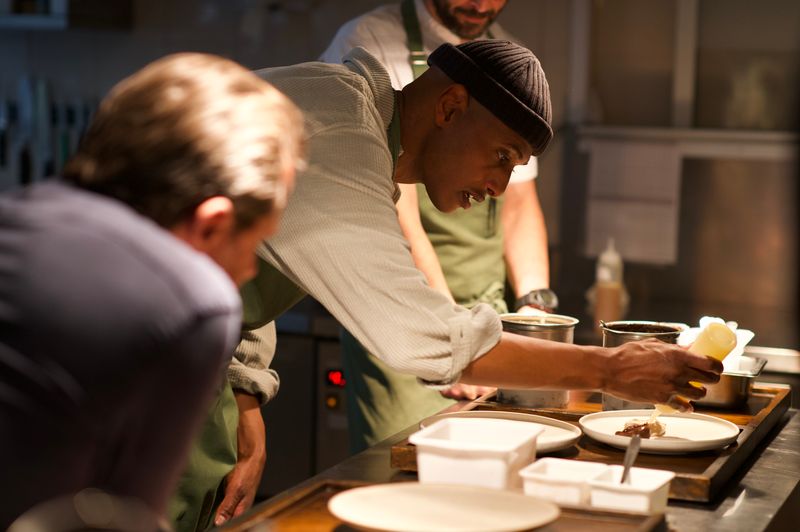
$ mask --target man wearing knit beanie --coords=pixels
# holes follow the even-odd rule
[[[527,164],[515,167],[504,194],[447,214],[435,208],[422,184],[400,184],[401,197],[397,204],[399,222],[410,247],[414,261],[431,286],[467,309],[484,302],[500,314],[515,310],[528,314],[542,314],[556,309],[557,299],[549,287],[549,261],[546,225],[537,189],[540,176],[538,159],[532,156]],[[429,55],[445,42],[456,45],[470,41],[496,38],[516,42],[495,19],[507,4],[506,0],[402,0],[398,3],[385,4],[344,23],[320,57],[324,62],[337,63],[355,47],[363,47],[385,67],[394,88],[400,90],[425,72]],[[364,349],[348,331],[341,329],[340,336],[343,369],[349,376],[346,392],[347,428],[351,452],[358,452],[422,419],[454,405],[457,400],[472,400],[494,389],[459,383],[450,388],[435,390],[421,385],[414,376],[393,371]],[[509,295],[515,299],[514,307],[507,306]]]
[[[525,163],[531,155],[541,155],[552,138],[550,93],[546,78],[538,60],[531,51],[508,41],[494,40],[480,40],[457,45],[444,44],[432,53],[428,61],[431,68],[402,90],[399,102],[403,154],[399,159],[395,177],[397,182],[423,182],[433,203],[440,211],[449,212],[459,207],[469,208],[471,199],[481,202],[488,196],[500,195],[504,190],[514,166]]]
[[[504,192],[514,167],[543,152],[552,138],[550,93],[539,62],[531,52],[506,41],[484,41],[439,48],[430,57],[431,68],[399,92],[393,90],[386,69],[364,49],[354,48],[339,66],[317,62],[261,70],[256,73],[284,93],[303,111],[306,119],[308,166],[298,177],[292,200],[284,215],[280,233],[259,247],[259,275],[242,291],[245,322],[237,359],[270,358],[263,346],[274,345],[274,330],[266,326],[307,294],[315,298],[372,353],[393,370],[416,376],[422,384],[439,390],[459,382],[495,387],[600,390],[627,399],[671,404],[683,410],[692,408],[687,400],[702,397],[706,390],[692,386],[689,381],[716,382],[723,367],[720,362],[659,341],[626,343],[615,349],[547,341],[503,332],[498,314],[484,302],[468,309],[453,303],[447,296],[429,286],[413,260],[397,218],[398,183],[423,183],[435,207],[447,212]],[[270,399],[278,390],[277,378],[273,389],[264,391]]]
[[[549,87],[539,61],[530,50],[507,41],[497,40],[485,40],[468,42],[457,46],[447,44],[440,47],[429,58],[428,63],[437,67],[452,80],[463,85],[472,96],[508,126],[522,136],[530,145],[535,156],[543,152],[552,138],[551,119],[552,114]]]

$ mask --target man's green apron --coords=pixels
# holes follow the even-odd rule
[[[238,408],[231,386],[226,379],[219,395],[213,404],[200,434],[193,445],[186,468],[168,509],[168,515],[177,532],[192,532],[206,529],[213,524],[213,515],[224,496],[224,478],[235,466],[237,459],[237,444]],[[304,297],[305,293],[264,261],[259,260],[259,270],[257,276],[242,288],[244,326],[250,329],[259,327],[271,321]]]
[[[507,312],[504,299],[505,269],[503,258],[502,228],[498,217],[502,199],[491,198],[468,209],[446,214],[437,210],[431,202],[423,185],[418,185],[419,207],[422,223],[434,247],[451,292],[457,303],[469,307],[481,302],[488,303],[499,312]],[[350,443],[351,451],[357,452],[451,405],[454,401],[442,397],[439,392],[420,385],[415,376],[396,372],[365,350],[349,332],[342,331],[341,338],[345,372]],[[403,0],[401,10],[409,46],[411,67],[416,78],[427,69],[427,55],[423,48],[421,34],[413,0]]]

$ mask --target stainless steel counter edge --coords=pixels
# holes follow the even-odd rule
[[[794,530],[796,523],[790,521],[792,513],[785,510],[800,507],[800,417],[797,410],[791,409],[757,448],[742,470],[724,487],[718,500],[710,504],[670,502],[667,508],[666,517],[669,529],[678,532],[699,532],[714,531],[737,532],[758,532],[768,530]],[[305,486],[324,479],[361,481],[371,483],[411,480],[417,479],[415,474],[402,472],[389,467],[391,445],[402,441],[419,428],[412,426],[375,446],[344,461],[259,505],[271,504],[292,494]],[[256,507],[232,522],[231,527],[259,509]],[[272,467],[281,467],[277,458]],[[264,474],[269,474],[270,462]]]
[[[765,371],[769,372],[790,374],[795,375],[800,375],[800,351],[791,349],[753,346],[745,346],[744,355],[750,357],[763,359],[767,361]]]

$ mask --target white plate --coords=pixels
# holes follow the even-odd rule
[[[540,425],[544,431],[537,436],[536,453],[540,454],[553,452],[571,447],[583,435],[580,429],[566,422],[537,415],[516,412],[494,411],[471,411],[464,411],[439,414],[423,419],[420,423],[420,429],[424,428],[436,421],[447,418],[484,418],[503,419],[528,422]]]
[[[488,530],[499,532],[526,530],[544,525],[556,519],[561,513],[555,504],[514,492],[469,486],[438,484],[422,484],[415,482],[401,482],[354,488],[337,494],[328,501],[328,509],[334,516],[348,524],[377,531],[430,532],[440,531],[455,532],[484,532]]]
[[[722,448],[735,441],[740,433],[738,427],[729,421],[703,414],[689,413],[687,414],[661,414],[658,418],[659,422],[664,423],[666,431],[664,437],[642,439],[640,451],[653,454],[677,454]],[[579,421],[583,430],[589,437],[617,448],[625,449],[630,441],[630,437],[614,435],[616,431],[622,431],[626,422],[634,419],[645,420],[652,414],[652,410],[621,410],[595,413],[583,416]]]

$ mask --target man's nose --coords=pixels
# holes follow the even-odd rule
[[[491,178],[487,181],[485,188],[487,195],[494,197],[502,195],[506,189],[510,179],[510,173],[501,177]]]

